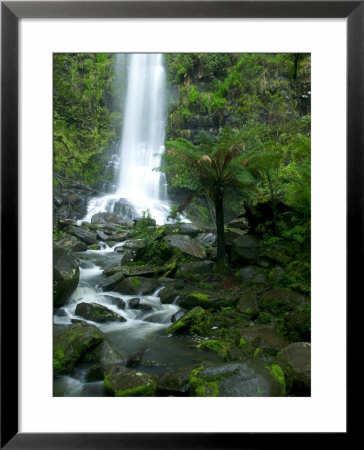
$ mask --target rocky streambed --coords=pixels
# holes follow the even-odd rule
[[[237,219],[227,226],[225,235],[227,251],[230,256],[229,266],[223,274],[216,272],[216,236],[213,230],[201,228],[192,224],[175,224],[158,227],[151,218],[128,222],[111,213],[98,213],[90,222],[79,225],[71,219],[61,219],[56,224],[54,250],[54,396],[310,396],[310,304],[308,295],[285,287],[288,272],[295,261],[291,251],[283,245],[266,245],[256,236],[249,234],[246,219]]]

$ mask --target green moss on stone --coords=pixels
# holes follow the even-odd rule
[[[140,281],[138,277],[133,278],[131,279],[131,283],[133,287],[138,288],[140,287]]]
[[[190,373],[189,380],[191,392],[191,396],[206,397],[214,397],[218,396],[219,390],[217,381],[213,379],[209,381],[204,380],[202,377],[198,377],[199,372],[204,368],[199,366],[199,368],[193,369]]]
[[[281,385],[281,395],[284,396],[286,395],[286,386],[284,373],[281,367],[277,364],[272,364],[269,366],[264,367],[269,371],[269,372],[274,379]]]

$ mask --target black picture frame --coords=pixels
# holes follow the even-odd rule
[[[211,448],[215,449],[238,448],[264,448],[279,443],[282,447],[282,438],[279,434],[233,433],[75,433],[18,433],[18,363],[18,308],[16,292],[18,285],[18,170],[18,20],[23,18],[258,18],[347,18],[347,112],[347,313],[350,299],[354,300],[363,271],[363,201],[364,87],[364,1],[151,1],[129,1],[83,1],[59,2],[7,1],[1,2],[1,324],[1,448],[14,449],[164,449]],[[285,435],[284,446],[296,446],[298,442],[297,433]],[[335,433],[335,439],[338,444],[349,436],[349,409],[347,433]],[[299,446],[305,445],[310,437],[308,432],[299,437]],[[327,435],[315,434],[315,444],[324,439],[327,445]],[[351,346],[348,340],[348,351]]]

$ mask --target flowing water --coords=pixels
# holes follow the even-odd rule
[[[206,360],[215,361],[219,359],[210,353],[205,353],[195,348],[196,342],[189,336],[171,336],[166,334],[166,330],[171,324],[171,318],[179,309],[177,296],[173,304],[162,304],[159,299],[158,294],[160,287],[151,295],[126,295],[111,291],[104,292],[98,288],[98,283],[104,279],[103,270],[120,264],[120,253],[114,252],[114,248],[103,244],[103,250],[89,250],[75,254],[80,262],[80,280],[77,288],[66,305],[56,311],[53,322],[60,328],[68,326],[72,323],[72,319],[81,319],[98,327],[109,339],[114,346],[127,356],[145,350],[139,370],[148,373],[159,375],[176,368],[190,365],[197,360]],[[85,382],[85,376],[88,370],[94,364],[84,363],[77,366],[71,375],[56,377],[54,383],[54,396],[105,396],[103,382]],[[96,323],[75,315],[76,305],[81,302],[97,303],[105,306],[109,309],[125,318],[125,322]],[[129,304],[130,300],[137,297],[144,303],[152,308],[148,311],[143,311],[131,308]],[[114,298],[124,300],[126,304],[125,309],[118,309],[113,302]]]
[[[165,130],[167,109],[166,104],[166,79],[162,54],[129,54],[127,58],[127,85],[122,128],[119,151],[119,155],[115,157],[118,169],[117,184],[115,192],[104,196],[92,198],[89,203],[87,213],[83,220],[90,222],[93,215],[100,212],[113,212],[115,204],[119,202],[130,206],[130,218],[141,216],[143,211],[149,210],[152,217],[160,224],[165,223],[170,210],[167,194],[166,180],[164,174],[155,170],[160,167],[161,155],[164,151]],[[117,55],[121,58],[125,55]],[[116,68],[121,65],[116,64]]]

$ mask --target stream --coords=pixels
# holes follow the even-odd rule
[[[97,284],[106,279],[102,270],[120,265],[120,253],[114,252],[114,248],[123,244],[118,244],[114,247],[108,247],[106,243],[102,243],[102,250],[90,250],[74,253],[80,264],[80,280],[77,288],[72,295],[66,305],[56,311],[54,317],[54,323],[59,327],[72,325],[72,319],[81,319],[98,327],[109,339],[117,349],[129,356],[135,353],[145,350],[138,370],[147,373],[151,373],[161,376],[168,371],[181,367],[187,366],[200,361],[221,361],[216,355],[197,349],[195,339],[189,336],[176,336],[166,335],[165,330],[172,324],[171,317],[180,310],[177,296],[172,304],[162,304],[157,294],[163,286],[158,287],[152,295],[126,295],[111,291],[101,291]],[[91,382],[85,382],[85,376],[88,370],[95,363],[81,363],[74,370],[72,375],[56,377],[54,381],[54,396],[105,396],[103,381]],[[127,321],[121,322],[96,323],[75,315],[77,304],[82,302],[97,303],[105,306],[112,311],[124,317]],[[146,311],[131,308],[129,302],[137,297],[144,303],[151,309]],[[124,300],[126,305],[124,309],[119,309],[113,302],[114,298]]]

